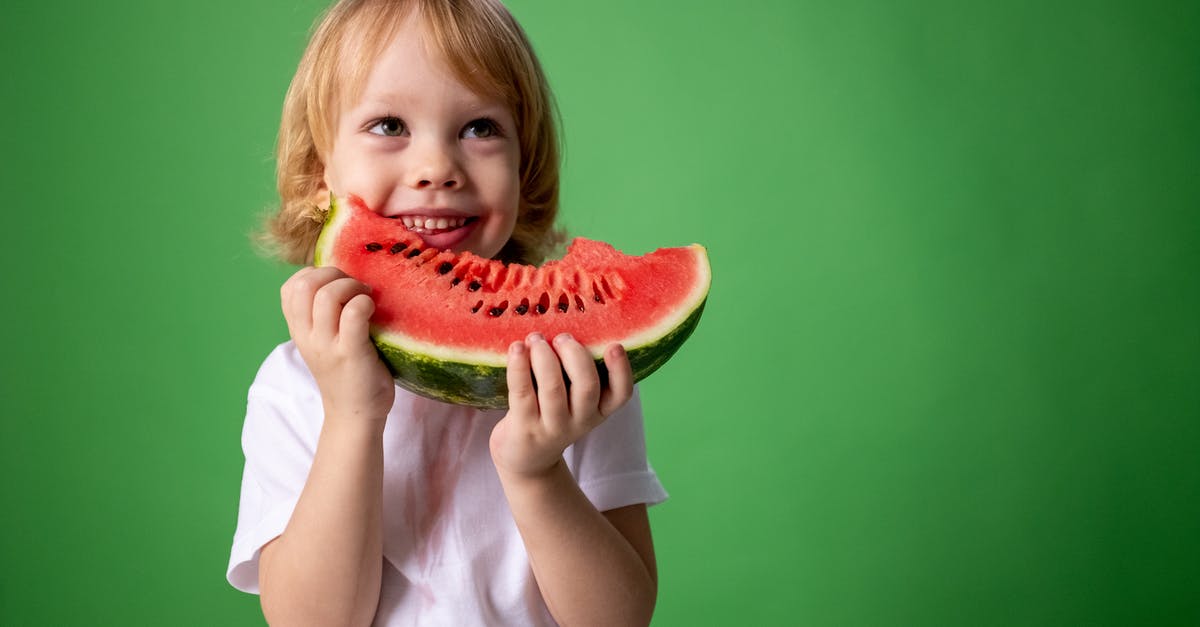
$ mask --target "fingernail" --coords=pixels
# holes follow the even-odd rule
[[[532,332],[527,337],[527,341],[530,342],[545,341],[545,339],[541,334],[537,332]]]
[[[555,339],[555,343],[563,343],[571,341],[574,338],[568,333],[560,333]]]
[[[524,348],[524,343],[519,341],[511,343],[509,349],[509,353],[515,356],[519,355],[523,352]]]

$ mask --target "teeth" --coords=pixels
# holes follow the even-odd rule
[[[412,216],[405,215],[400,218],[403,224],[410,229],[422,231],[431,231],[438,230],[455,229],[464,225],[468,218],[461,217],[452,218],[440,217]]]

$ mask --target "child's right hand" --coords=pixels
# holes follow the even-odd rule
[[[378,355],[368,334],[369,320],[375,309],[369,287],[333,267],[304,267],[289,278],[281,287],[281,305],[290,334],[316,381],[321,393],[327,420],[376,420],[381,428],[394,401],[394,380]]]

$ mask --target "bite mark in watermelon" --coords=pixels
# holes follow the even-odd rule
[[[489,408],[507,406],[506,362],[508,345],[536,331],[551,339],[566,331],[589,349],[605,377],[602,351],[613,342],[626,347],[636,381],[643,379],[667,361],[693,332],[704,308],[711,278],[706,250],[700,245],[660,249],[642,256],[626,256],[605,243],[576,237],[563,258],[537,267],[486,259],[469,252],[457,253],[429,248],[399,221],[372,211],[352,195],[343,202],[333,200],[315,250],[315,264],[333,266],[370,286],[376,309],[371,321],[371,337],[400,385],[416,393],[447,402]]]

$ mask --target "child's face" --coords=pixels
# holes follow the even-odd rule
[[[430,57],[422,44],[423,30],[410,18],[375,61],[358,102],[346,102],[336,123],[333,146],[324,166],[325,192],[340,196],[357,195],[378,213],[399,218],[431,246],[460,252],[467,250],[488,258],[498,254],[513,232],[518,210],[520,149],[514,120],[506,103],[494,97],[474,93],[458,81],[442,60]]]

